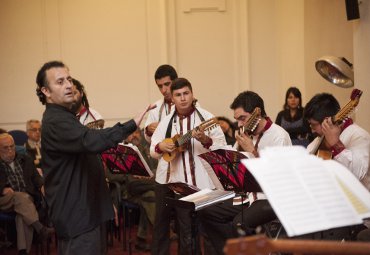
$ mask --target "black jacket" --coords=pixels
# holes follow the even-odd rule
[[[132,120],[124,124],[117,124],[113,127],[99,130],[90,129],[81,124],[74,114],[66,108],[55,104],[47,104],[42,121],[42,137],[41,144],[42,163],[45,180],[45,188],[46,198],[49,208],[49,214],[59,237],[69,239],[90,231],[114,216],[112,202],[108,192],[103,168],[99,157],[99,153],[118,144],[137,128],[135,122]]]
[[[35,201],[40,199],[40,189],[43,184],[43,178],[41,177],[36,169],[32,160],[28,155],[20,154],[16,154],[15,160],[19,162],[23,171],[23,175],[25,183],[27,193],[34,197]],[[8,187],[7,182],[7,177],[5,169],[5,165],[6,163],[2,161],[0,161],[0,190],[2,196],[2,194],[3,188]]]

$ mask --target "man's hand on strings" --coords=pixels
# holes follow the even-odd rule
[[[174,145],[173,141],[169,141],[169,139],[165,140],[167,141],[162,141],[162,142],[158,144],[159,148],[162,152],[169,152],[167,153],[173,152],[176,148],[175,143]]]
[[[242,132],[241,133],[237,132],[235,132],[235,136],[236,140],[241,148],[245,151],[248,152],[253,153],[253,152],[255,149],[252,139],[249,136]]]
[[[210,137],[209,137],[204,133],[204,129],[200,127],[201,128],[197,128],[192,131],[192,137],[194,138],[203,144],[205,144],[209,142],[210,141]]]
[[[332,122],[331,118],[325,118],[321,125],[322,127],[322,132],[325,137],[325,138],[327,145],[331,147],[339,142],[339,137],[341,132],[341,128],[337,125],[336,125]]]

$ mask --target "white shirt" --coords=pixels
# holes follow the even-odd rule
[[[173,113],[175,108],[173,104],[169,108],[169,104],[165,103],[163,98],[155,102],[156,108],[153,109],[149,111],[148,116],[145,123],[145,128],[152,123],[157,122],[159,122],[165,117],[171,113]],[[147,136],[146,132],[144,132],[145,138],[148,142],[149,143],[151,143],[151,137],[149,136]]]
[[[208,136],[212,139],[212,145],[209,150],[203,146],[198,140],[191,138],[191,144],[193,151],[195,170],[195,183],[192,182],[192,177],[190,169],[189,150],[183,151],[184,158],[183,162],[182,153],[177,153],[176,157],[170,162],[170,174],[168,182],[182,182],[194,185],[201,189],[209,188],[212,189],[215,187],[203,166],[198,155],[220,147],[226,146],[226,141],[221,128],[219,126],[209,131],[205,131]],[[151,156],[158,159],[162,157],[162,154],[157,153],[155,150],[155,146],[164,140],[168,126],[173,114],[170,114],[163,119],[159,124],[153,135],[150,150]],[[156,181],[162,184],[167,182],[167,168],[158,168],[156,174]],[[173,119],[171,131],[171,137],[180,133],[180,120],[176,113],[176,115]],[[195,110],[190,117],[190,130],[195,128],[202,122],[197,112]],[[215,116],[201,108],[197,106],[197,108],[204,119],[207,120]],[[183,135],[187,132],[188,119],[186,118],[182,120],[183,125]]]
[[[155,104],[157,107],[149,111],[148,116],[145,123],[144,132],[145,139],[147,140],[150,145],[151,141],[151,137],[146,134],[146,127],[152,123],[156,122],[160,122],[163,119],[168,115],[173,113],[175,108],[172,104],[170,108],[169,105],[165,103],[163,98],[155,102]],[[156,172],[156,176],[160,173],[167,172],[169,165],[163,158],[159,158]],[[161,178],[158,179],[162,179],[162,176]]]
[[[291,140],[289,135],[283,128],[278,125],[274,123],[272,123],[270,127],[265,131],[260,139],[257,150],[259,152],[263,149],[267,147],[280,146],[290,146],[292,145]],[[248,195],[248,199],[251,203],[258,199],[266,199],[266,197],[263,192],[258,192],[256,193],[249,193]],[[241,152],[244,154],[249,158],[255,158],[254,154],[249,152]],[[258,139],[258,136],[254,136],[253,139],[253,144],[257,144],[256,143]],[[238,147],[237,143],[233,146],[236,148]]]
[[[346,167],[355,175],[357,179],[361,181],[368,190],[370,190],[370,181],[369,164],[370,142],[370,137],[369,133],[357,125],[355,124],[351,124],[341,132],[339,139],[346,148],[333,158],[333,159],[337,161]],[[316,146],[320,139],[318,136],[315,140],[308,145],[307,150],[311,153],[318,146]]]
[[[91,122],[98,120],[103,119],[101,115],[95,110],[93,108],[89,108],[89,111],[85,111],[79,118],[81,124],[85,125]]]

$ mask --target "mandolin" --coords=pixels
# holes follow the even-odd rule
[[[102,119],[98,119],[100,120],[97,120],[87,123],[85,126],[91,129],[103,129],[104,127],[104,123],[106,122]]]
[[[359,103],[360,98],[363,92],[362,91],[358,89],[354,89],[351,94],[350,100],[335,116],[331,117],[332,121],[333,124],[338,125],[342,124],[353,112]],[[313,151],[313,154],[323,159],[330,159],[332,158],[332,154],[330,150],[326,149],[325,148],[324,143],[325,137],[321,136],[317,146],[316,147]]]
[[[256,107],[253,111],[250,117],[246,123],[246,124],[241,127],[240,128],[239,132],[242,133],[244,133],[250,136],[251,136],[258,125],[261,119],[261,109],[258,107]]]
[[[218,124],[217,118],[214,117],[201,123],[201,124],[193,129],[186,132],[186,134],[182,135],[177,134],[171,138],[166,138],[163,142],[170,143],[174,143],[176,147],[174,151],[170,152],[171,153],[167,152],[163,153],[163,159],[168,162],[172,161],[176,156],[178,152],[182,152],[186,150],[186,145],[188,141],[192,138],[192,131],[195,130],[203,129],[204,131],[209,130],[216,127]]]

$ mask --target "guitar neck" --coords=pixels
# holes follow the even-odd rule
[[[187,133],[180,137],[177,141],[179,146],[181,146],[186,143],[190,140],[192,136],[192,131],[194,130],[191,130],[187,131]]]

